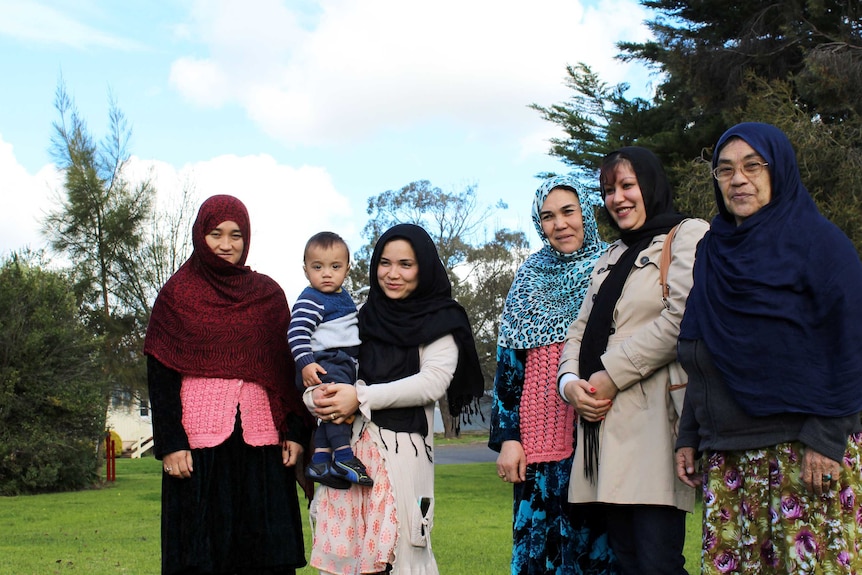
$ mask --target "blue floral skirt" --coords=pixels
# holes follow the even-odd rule
[[[862,574],[862,511],[859,504],[862,491],[862,433],[850,437],[838,481],[833,483],[830,491],[820,497],[808,492],[800,478],[800,468],[804,447],[800,442],[783,443],[770,448],[740,451],[714,452],[707,454],[703,488],[702,574],[742,573],[746,575],[787,574],[802,575]]]
[[[606,531],[601,521],[601,515],[598,507],[589,505],[572,505],[567,502],[568,484],[572,461],[571,457],[559,462],[534,463],[527,466],[525,482],[514,485],[514,505],[513,554],[511,568],[512,575],[612,575],[617,573],[612,554],[609,550]]]

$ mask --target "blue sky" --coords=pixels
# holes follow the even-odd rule
[[[357,250],[368,197],[424,178],[446,191],[476,184],[479,201],[490,206],[501,199],[510,206],[487,225],[522,229],[538,245],[528,213],[541,171],[566,171],[563,165],[547,155],[548,139],[558,132],[527,105],[551,105],[570,96],[563,83],[566,65],[587,62],[609,83],[629,81],[635,94],[649,93],[651,79],[642,68],[615,61],[615,41],[647,39],[646,12],[633,0],[436,0],[432,3],[407,0],[192,0],[153,2],[149,0],[0,0],[0,166],[0,188],[6,208],[0,216],[0,253],[43,246],[39,220],[61,187],[48,150],[57,114],[52,101],[60,76],[94,137],[104,137],[111,94],[131,125],[132,174],[149,175],[157,185],[160,205],[168,206],[185,184],[193,186],[198,202],[215,193],[235,194],[249,206],[253,235],[249,265],[279,280],[292,302],[305,283],[301,270],[301,253],[306,237],[325,228],[338,232]]]

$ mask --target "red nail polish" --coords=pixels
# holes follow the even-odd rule
[[[596,391],[597,390],[593,387],[590,387],[590,391],[591,393],[595,393]]]

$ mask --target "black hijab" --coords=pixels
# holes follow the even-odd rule
[[[649,150],[639,147],[624,147],[605,156],[602,165],[602,171],[613,169],[620,160],[628,160],[634,170],[643,198],[646,220],[640,228],[622,231],[608,213],[611,226],[620,231],[620,237],[627,249],[608,273],[597,294],[583,335],[579,358],[579,377],[588,380],[593,373],[605,369],[600,358],[606,350],[613,320],[613,313],[629,274],[640,252],[649,246],[655,236],[665,234],[685,218],[673,209],[673,193],[659,159]],[[588,422],[581,418],[581,424],[585,432],[585,475],[592,480],[597,466],[598,450],[599,422]]]
[[[370,263],[370,290],[368,299],[359,312],[359,332],[362,343],[359,356],[359,376],[369,385],[384,384],[419,372],[419,347],[448,334],[454,336],[458,349],[458,364],[447,393],[450,414],[457,418],[484,392],[484,383],[471,327],[465,309],[451,297],[451,284],[432,239],[422,227],[411,224],[399,224],[386,231],[377,241]],[[418,286],[408,297],[399,300],[391,299],[385,295],[377,279],[377,272],[384,246],[394,239],[407,240],[413,248],[419,271]],[[382,427],[396,431],[418,432],[425,436],[429,430],[422,406],[378,410],[372,413],[372,420]]]

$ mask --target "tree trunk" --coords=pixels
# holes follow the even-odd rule
[[[456,420],[449,412],[448,398],[445,396],[439,400],[439,406],[443,423],[444,431],[444,438],[451,439],[456,438],[460,435]]]

